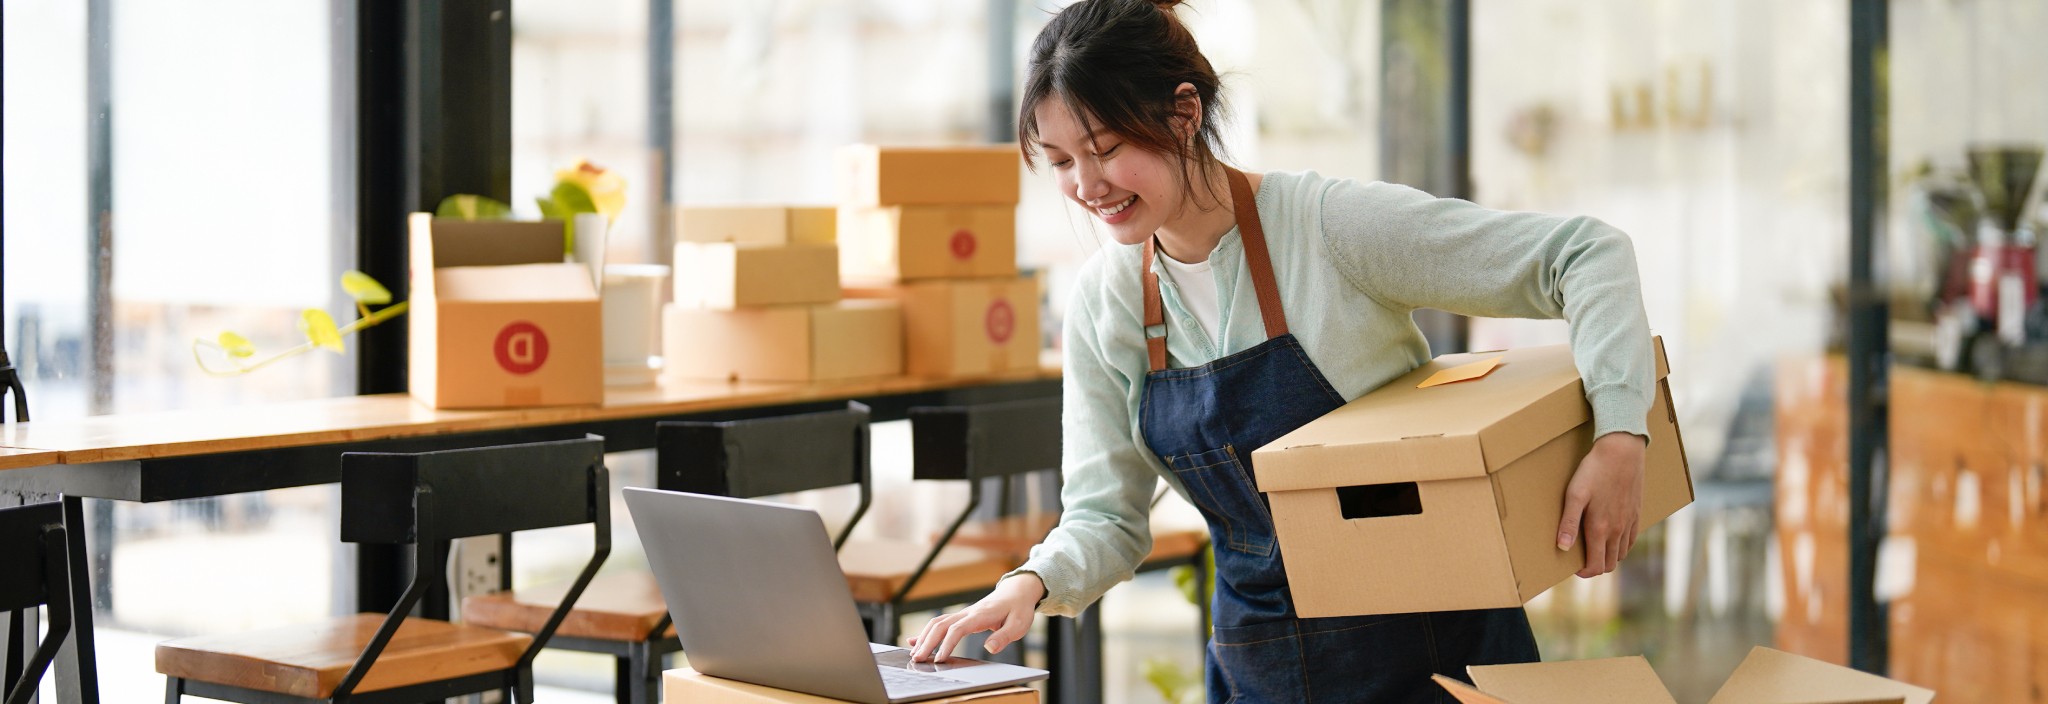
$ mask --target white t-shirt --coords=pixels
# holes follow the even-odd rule
[[[1208,259],[1196,264],[1182,263],[1161,251],[1159,259],[1168,275],[1178,290],[1181,302],[1197,321],[1207,339],[1213,342],[1217,340],[1216,331],[1220,329],[1220,316],[1219,293]]]

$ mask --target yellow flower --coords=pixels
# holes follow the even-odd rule
[[[625,181],[621,176],[586,160],[580,160],[574,167],[559,170],[557,174],[558,184],[573,184],[582,189],[597,212],[603,214],[609,219],[616,219],[625,206]]]

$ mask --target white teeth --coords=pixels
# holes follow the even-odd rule
[[[1134,195],[1112,208],[1098,209],[1101,214],[1105,217],[1113,216],[1123,211],[1136,201],[1137,196]]]

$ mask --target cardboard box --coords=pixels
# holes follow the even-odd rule
[[[1566,486],[1593,442],[1592,418],[1569,347],[1554,346],[1441,357],[1256,450],[1252,456],[1257,485],[1267,495],[1297,611],[1303,617],[1384,614],[1519,606],[1584,567],[1584,540],[1561,552],[1555,546]],[[1645,530],[1693,500],[1691,481],[1667,388],[1661,343],[1657,343],[1657,395],[1648,418],[1650,434],[1640,528]],[[1491,359],[1500,362],[1487,376],[1423,389],[1417,386],[1439,372]]]
[[[883,147],[872,145],[848,145],[837,154],[839,177],[839,206],[1002,204],[1014,205],[1019,201],[1022,160],[1016,144],[952,147]]]
[[[664,672],[663,701],[696,704],[832,704],[844,701],[703,675],[687,667]],[[1040,697],[1036,690],[1019,686],[928,700],[920,704],[1038,704]]]
[[[682,307],[724,309],[753,306],[827,303],[840,299],[837,250],[835,246],[807,244],[772,245],[758,244],[678,242],[675,247],[674,303]]]
[[[990,206],[915,206],[849,207],[839,210],[841,272],[844,277],[878,280],[909,280],[943,278],[1007,277],[1016,275],[1016,210],[1013,205]]]
[[[967,376],[1037,368],[1039,364],[1038,286],[1035,277],[989,279],[935,280],[892,285],[861,282],[845,290],[852,298],[883,298],[897,301],[903,306],[906,372],[911,376],[934,377]]]
[[[1619,658],[1468,667],[1476,688],[1439,674],[1433,678],[1463,704],[1676,704],[1672,696],[1642,656]],[[1754,648],[1715,694],[1708,704],[1929,704],[1935,692],[1866,673],[1758,646]]]
[[[769,245],[805,244],[830,245],[837,243],[837,209],[832,207],[756,207],[734,206],[687,206],[677,208],[675,225],[676,241],[706,243],[726,242]]]
[[[664,374],[673,379],[707,379],[805,382],[902,375],[903,365],[902,314],[897,302],[886,300],[852,300],[820,305],[756,307],[726,311],[669,306],[664,317]]]
[[[562,222],[460,221],[435,219],[428,213],[414,213],[410,219],[409,392],[422,403],[435,408],[487,408],[595,404],[603,401],[602,318],[598,287],[589,266],[563,263]]]

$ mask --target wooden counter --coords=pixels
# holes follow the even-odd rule
[[[1879,587],[1897,592],[1889,606],[1891,677],[1937,690],[1956,701],[2048,702],[2048,476],[2048,387],[2014,383],[1984,383],[1964,376],[1914,367],[1892,367],[1890,378],[1888,557],[1910,561],[1910,567]],[[1779,366],[1776,400],[1778,456],[1776,515],[1785,604],[1778,635],[1779,648],[1843,664],[1847,655],[1848,524],[1846,367],[1840,358],[1789,361]]]

